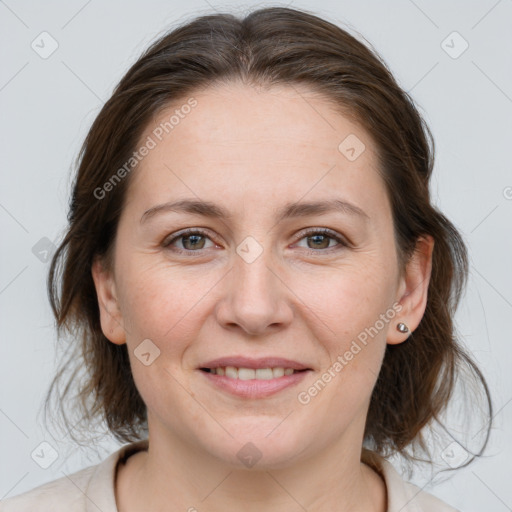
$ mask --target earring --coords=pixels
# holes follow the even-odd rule
[[[398,323],[396,327],[399,332],[404,333],[408,333],[409,331],[409,330],[408,326],[404,323],[400,322],[401,323]]]

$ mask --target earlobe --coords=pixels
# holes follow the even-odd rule
[[[406,341],[411,334],[417,327],[420,323],[425,311],[427,303],[428,291],[432,268],[432,259],[434,244],[434,240],[432,236],[428,235],[424,235],[418,238],[414,252],[406,267],[405,275],[401,279],[397,300],[403,308],[395,319],[395,324],[389,329],[387,340],[387,344],[398,344]]]
[[[111,272],[105,268],[100,258],[96,257],[93,262],[91,271],[97,294],[100,316],[101,327],[104,335],[113,343],[121,345],[126,342],[125,331],[123,327],[123,321],[117,298],[115,283]]]

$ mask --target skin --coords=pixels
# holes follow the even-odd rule
[[[148,409],[149,452],[138,452],[119,468],[115,488],[119,512],[146,510],[251,511],[386,511],[386,487],[380,476],[359,460],[369,402],[387,344],[403,343],[409,335],[396,331],[397,322],[405,322],[413,332],[424,314],[431,268],[432,238],[419,239],[417,249],[403,276],[399,273],[390,205],[383,182],[377,172],[375,148],[368,132],[333,110],[322,97],[302,87],[281,86],[263,90],[237,83],[214,86],[193,95],[199,104],[142,161],[134,172],[118,228],[112,270],[96,259],[92,271],[100,305],[102,330],[112,343],[128,345],[134,381]],[[213,387],[197,367],[210,359],[231,355],[284,357],[306,363],[313,369],[300,384],[263,399],[246,399],[229,395]],[[296,399],[299,392],[308,389],[350,346],[351,342],[397,302],[403,309],[305,406]],[[334,212],[276,222],[275,210],[290,201],[315,201],[339,197],[361,208],[369,218]],[[231,217],[223,220],[167,211],[140,222],[143,212],[156,205],[183,198],[210,200],[229,209]],[[299,233],[306,228],[329,228],[352,243],[346,247],[329,238],[323,244]],[[355,134],[367,147],[355,161],[349,161],[337,148],[349,134]],[[255,238],[264,250],[256,260],[248,264],[235,250],[248,235]],[[150,339],[161,352],[148,367],[135,358],[134,351],[143,339]],[[181,237],[165,249],[162,242],[184,228],[204,228],[208,234],[194,245]],[[236,454],[249,441],[262,453],[257,465],[247,468]],[[147,127],[143,140],[184,101],[172,105]],[[174,253],[172,249],[195,251],[196,257]]]

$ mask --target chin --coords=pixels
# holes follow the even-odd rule
[[[308,444],[307,440],[303,438],[304,432],[299,429],[283,428],[287,419],[271,417],[257,420],[253,417],[250,421],[237,421],[236,427],[225,424],[226,428],[233,436],[223,436],[223,443],[208,447],[211,454],[235,469],[262,470],[278,469],[289,467],[300,455]],[[311,444],[315,441],[311,439]]]

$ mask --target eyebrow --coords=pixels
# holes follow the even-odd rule
[[[293,218],[324,214],[332,212],[340,212],[348,215],[361,217],[367,222],[370,218],[361,208],[349,202],[339,199],[333,199],[329,200],[312,202],[295,202],[287,203],[277,211],[276,220],[278,222]],[[184,199],[173,202],[169,202],[155,206],[145,211],[140,220],[141,223],[145,222],[156,215],[160,213],[171,211],[179,213],[185,213],[212,218],[227,219],[232,218],[232,214],[222,206],[209,201],[205,201],[194,199]]]

